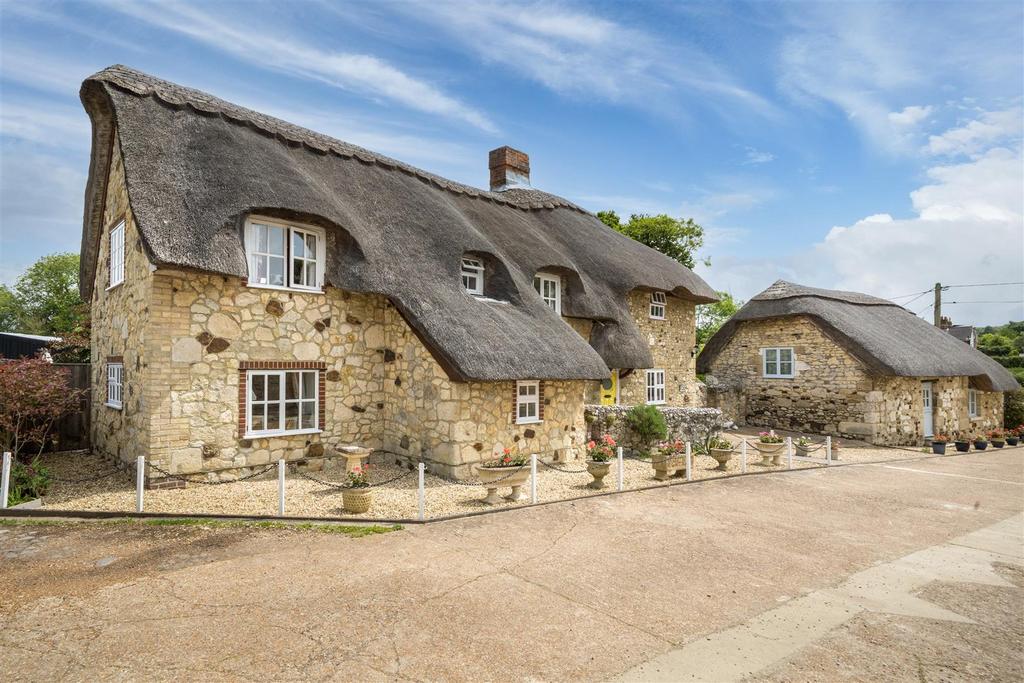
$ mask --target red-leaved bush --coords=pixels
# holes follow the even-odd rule
[[[67,371],[39,358],[0,362],[0,442],[4,451],[11,451],[15,459],[27,449],[38,449],[36,454],[41,453],[46,445],[57,420],[75,410],[84,392],[71,387]]]

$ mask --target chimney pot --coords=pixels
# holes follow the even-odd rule
[[[530,173],[529,158],[527,154],[508,146],[504,146],[493,150],[489,154],[490,186],[491,191],[498,192],[517,187],[530,187]]]

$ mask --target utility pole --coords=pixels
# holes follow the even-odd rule
[[[934,325],[941,328],[941,320],[942,316],[941,307],[941,296],[942,288],[941,283],[936,283],[934,287]]]

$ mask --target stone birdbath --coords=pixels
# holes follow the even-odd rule
[[[588,483],[588,487],[594,489],[601,489],[605,488],[604,477],[609,474],[612,463],[610,460],[593,460],[587,459],[587,471],[593,477],[592,481]]]
[[[517,502],[522,500],[526,497],[522,492],[522,487],[530,476],[531,471],[529,465],[521,465],[498,467],[477,465],[476,469],[482,486],[486,487],[487,495],[482,502],[488,505],[493,505],[501,503],[503,499],[497,494],[498,487],[511,487],[511,494],[505,498],[511,502]]]
[[[363,462],[371,453],[370,449],[356,446],[342,446],[337,449],[339,454],[346,458],[346,472],[352,472],[362,466]]]

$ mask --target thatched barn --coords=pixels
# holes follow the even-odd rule
[[[715,300],[715,292],[688,268],[612,230],[574,203],[529,187],[529,158],[506,146],[489,153],[490,191],[462,185],[364,149],[125,67],[114,66],[86,79],[80,96],[94,128],[81,251],[81,296],[92,305],[95,408],[93,442],[97,450],[126,459],[145,455],[162,468],[175,473],[235,471],[283,458],[313,463],[342,445],[359,445],[409,460],[423,459],[443,473],[460,475],[505,446],[541,453],[578,448],[586,436],[585,401],[696,405],[700,396],[694,372],[694,305]]]
[[[750,300],[712,336],[698,357],[698,372],[706,374],[712,403],[718,404],[732,419],[754,425],[860,438],[881,444],[913,445],[939,433],[980,432],[1003,426],[1003,392],[1021,388],[1011,374],[994,360],[892,302],[859,293],[811,288],[780,280]]]

